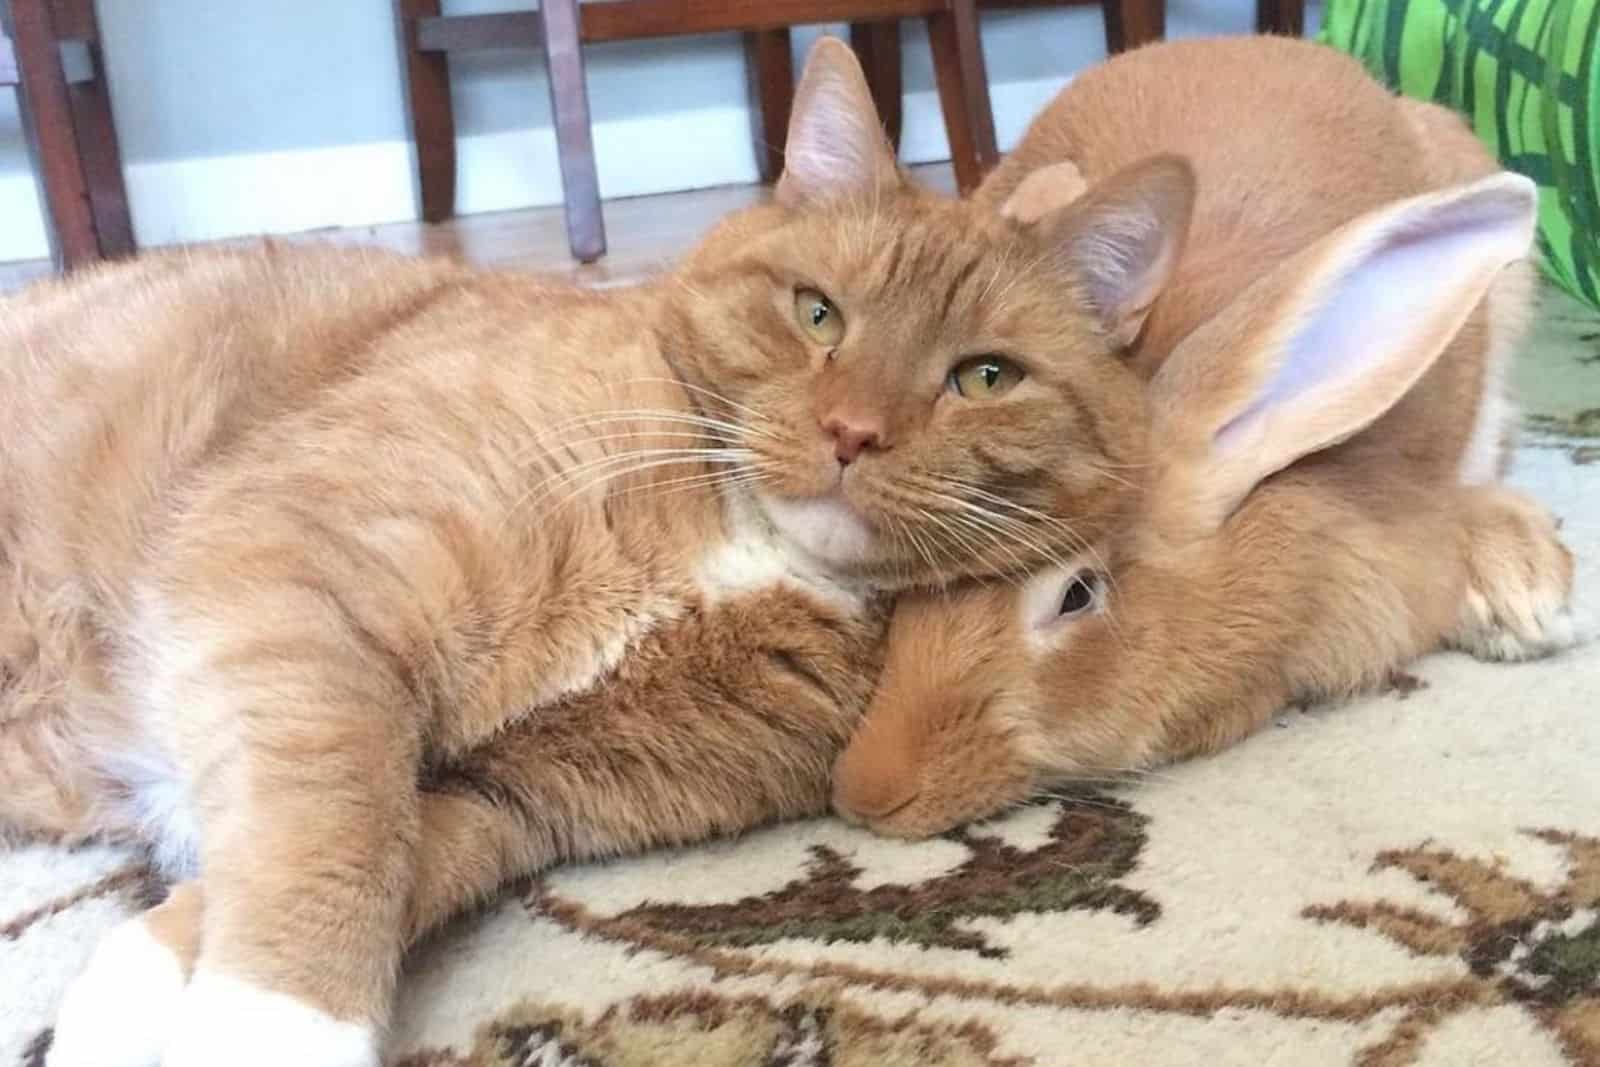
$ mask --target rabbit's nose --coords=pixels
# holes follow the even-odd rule
[[[907,806],[917,796],[918,782],[910,754],[903,746],[894,744],[858,744],[848,747],[834,768],[833,805],[838,814],[853,823],[869,823],[889,816]]]

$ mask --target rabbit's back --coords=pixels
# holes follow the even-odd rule
[[[1259,36],[1172,41],[1128,52],[1078,76],[1033,123],[1022,141],[977,194],[999,204],[1037,167],[1070,159],[1091,185],[1142,158],[1171,153],[1187,157],[1196,172],[1198,191],[1188,241],[1173,278],[1155,304],[1131,358],[1144,375],[1152,375],[1180,341],[1273,267],[1350,221],[1384,204],[1493,173],[1499,166],[1459,117],[1434,105],[1398,98],[1371,77],[1357,61],[1330,48],[1298,39]],[[1524,328],[1531,296],[1531,273],[1522,264],[1507,271],[1424,380],[1377,424],[1320,460],[1361,466],[1373,460],[1404,461],[1419,477],[1484,481],[1500,467],[1512,410],[1503,397],[1504,367]]]

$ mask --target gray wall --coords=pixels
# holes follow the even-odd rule
[[[128,165],[397,141],[406,138],[389,0],[98,0],[122,148]],[[747,92],[742,51],[737,37],[726,35],[593,46],[585,50],[595,123],[743,104]],[[985,15],[984,44],[993,84],[1064,77],[1103,56],[1103,34],[1095,7]],[[454,62],[458,129],[464,135],[549,127],[549,107],[539,57],[531,52],[480,53]],[[1174,36],[1248,31],[1252,23],[1252,0],[1172,0],[1168,21]],[[0,91],[0,179],[26,170],[13,99]],[[906,24],[906,80],[909,93],[933,88],[932,70],[920,24]],[[1029,116],[998,109],[997,123],[1003,146],[1012,141]],[[504,10],[505,0],[453,0],[450,13]],[[737,179],[708,173],[702,185]],[[800,50],[818,29],[798,35]],[[0,229],[16,221],[0,214]]]

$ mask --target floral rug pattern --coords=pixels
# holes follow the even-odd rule
[[[1001,819],[919,843],[879,839],[826,819],[763,829],[731,841],[549,872],[436,935],[410,957],[390,1043],[390,1063],[404,1067],[1012,1067],[1047,1065],[1462,1067],[1600,1067],[1600,645],[1590,644],[1548,661],[1508,667],[1438,654],[1395,676],[1389,689],[1343,706],[1287,710],[1263,733],[1218,756],[1035,804]],[[58,998],[103,933],[161,894],[137,856],[102,846],[66,850],[35,842],[0,852],[0,1067],[40,1065]],[[1520,452],[1515,480],[1556,509],[1580,562],[1580,606],[1600,605],[1600,452],[1581,433],[1600,396],[1568,385]],[[1572,382],[1600,329],[1571,323],[1572,346],[1542,353]]]

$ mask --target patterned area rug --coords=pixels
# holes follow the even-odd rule
[[[1013,1065],[1519,1065],[1600,1064],[1600,644],[1543,663],[1493,667],[1456,655],[1434,656],[1394,679],[1388,691],[1345,706],[1287,710],[1264,734],[1217,757],[1166,770],[1119,789],[1071,795],[938,840],[913,844],[880,840],[828,820],[772,828],[732,841],[610,864],[560,869],[435,937],[411,958],[393,1039],[394,1062],[409,1067],[736,1067],[1009,1067]],[[36,844],[0,855],[0,1067],[40,1063],[57,997],[102,933],[158,891],[135,856],[99,846],[70,852]],[[1580,601],[1600,607],[1600,442],[1580,435],[1600,430],[1600,320],[1552,293],[1522,382],[1543,433],[1526,442],[1515,480],[1557,509],[1581,562]]]

